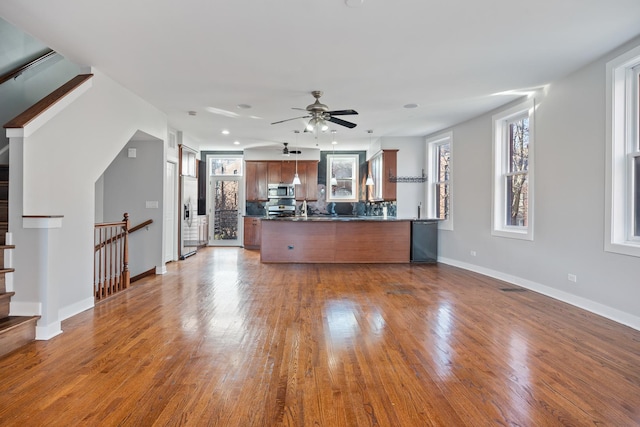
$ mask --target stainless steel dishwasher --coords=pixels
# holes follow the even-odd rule
[[[437,263],[438,231],[438,220],[412,220],[411,225],[411,247],[410,256],[411,262],[420,263]]]

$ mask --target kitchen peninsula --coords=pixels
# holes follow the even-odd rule
[[[410,261],[411,220],[403,219],[375,217],[313,216],[314,217],[267,218],[262,220],[261,262],[270,263],[282,263],[286,262],[303,263],[406,263]]]

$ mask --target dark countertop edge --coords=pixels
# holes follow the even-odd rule
[[[300,217],[280,217],[270,218],[262,216],[260,217],[254,216],[257,218],[262,218],[263,220],[270,221],[297,222],[333,222],[337,221],[352,222],[389,222],[412,221],[440,221],[440,219],[419,218],[407,218],[389,217],[385,218],[381,216],[364,216],[360,217],[338,216],[314,216],[306,218]]]

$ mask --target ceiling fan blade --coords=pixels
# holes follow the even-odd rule
[[[342,115],[359,115],[357,114],[359,113],[354,110],[350,109],[348,110],[344,110],[328,111],[327,113],[333,116]]]
[[[305,116],[297,117],[283,120],[279,121],[278,121],[271,123],[272,125],[281,123],[293,120],[295,120],[303,118],[308,118],[312,116],[307,115]]]
[[[301,151],[297,150],[292,150],[288,152],[291,154],[301,154]]]
[[[332,117],[331,117],[327,120],[330,122],[347,127],[348,128],[353,128],[357,126],[355,123],[349,122],[338,118]]]

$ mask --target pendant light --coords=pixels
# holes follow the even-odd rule
[[[374,184],[374,182],[372,178],[371,172],[369,172],[365,183],[366,186],[373,186]],[[373,131],[374,130],[367,130],[367,133],[369,133],[369,139],[370,143],[369,145],[369,149],[371,149],[371,143],[372,143],[371,139],[371,135]]]
[[[295,185],[301,185],[301,181],[298,174],[297,164],[298,158],[298,154],[299,150],[295,150],[295,171],[294,178],[292,184]],[[297,134],[300,132],[298,131],[294,131],[296,134],[296,145],[297,143]]]
[[[337,180],[335,177],[334,171],[333,168],[333,164],[332,162],[331,176],[330,185],[333,186],[337,186]],[[335,146],[337,143],[337,141],[335,139],[335,135],[336,131],[335,130],[331,130],[333,131],[331,132],[333,136],[332,141],[333,151],[334,156],[335,154]]]

